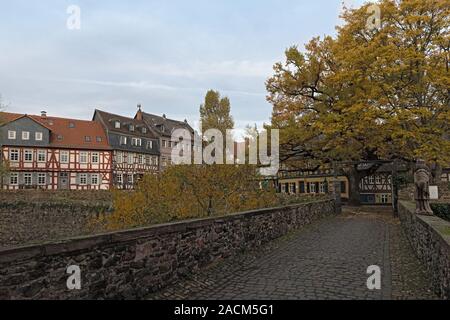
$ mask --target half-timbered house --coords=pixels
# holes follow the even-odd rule
[[[117,188],[124,189],[132,189],[137,181],[146,173],[155,173],[159,171],[159,155],[160,157],[159,139],[153,130],[142,120],[130,118],[106,112],[99,110],[95,110],[93,120],[102,125],[107,135],[108,142],[113,151],[113,183]]]
[[[35,188],[55,190],[59,189],[78,190],[100,190],[109,189],[111,185],[112,167],[112,153],[102,126],[98,122],[47,116],[43,111],[41,116],[1,112],[0,117],[2,122],[0,129],[1,160],[7,162],[10,169],[8,175],[2,178],[2,189],[31,189]]]
[[[191,134],[191,145],[186,147],[194,148],[194,129],[188,124],[187,120],[181,121],[167,118],[165,114],[161,116],[143,112],[140,107],[135,116],[135,119],[144,121],[155,132],[159,138],[160,146],[160,170],[164,170],[171,162],[173,148],[178,148],[180,141],[171,136],[175,129],[187,129]]]

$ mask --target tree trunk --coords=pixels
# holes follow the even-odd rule
[[[359,184],[361,177],[361,175],[357,170],[355,166],[352,166],[347,176],[347,177],[349,181],[349,205],[355,206],[359,206],[360,204],[360,199]]]
[[[443,171],[442,166],[436,163],[432,171],[432,179],[433,179],[432,183],[435,184],[439,183],[441,181],[442,171]]]

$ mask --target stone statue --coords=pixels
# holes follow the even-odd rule
[[[419,159],[417,161],[414,176],[415,192],[416,210],[416,214],[421,215],[433,215],[433,212],[431,208],[429,203],[430,199],[429,188],[430,178],[431,174],[429,169],[425,163],[425,161]]]

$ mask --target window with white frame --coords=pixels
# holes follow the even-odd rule
[[[18,173],[11,173],[10,176],[10,183],[8,184],[13,185],[18,185],[18,177],[19,177]]]
[[[147,149],[153,149],[153,141],[147,141]]]
[[[381,197],[381,203],[385,204],[389,202],[389,195],[387,194],[382,194]]]
[[[37,181],[40,186],[46,185],[46,174],[44,173],[38,173],[38,178],[37,176],[38,181]]]
[[[10,151],[9,160],[13,162],[18,162],[19,160],[19,150],[17,149],[11,149]]]
[[[95,152],[94,153],[93,152],[91,156],[92,160],[92,163],[97,164],[99,163],[99,153]]]
[[[41,132],[35,132],[35,140],[38,141],[42,141],[43,139],[43,133]]]
[[[134,154],[132,153],[128,153],[127,160],[129,165],[130,164],[134,164]]]
[[[373,175],[372,175],[368,177],[368,183],[370,184],[374,184],[375,183],[375,179]]]
[[[123,174],[117,174],[116,178],[117,184],[123,184]]]
[[[27,162],[32,162],[33,160],[33,151],[31,150],[25,150],[24,153],[24,161]]]
[[[16,131],[9,130],[8,133],[8,139],[12,140],[16,139]]]
[[[320,182],[319,187],[319,193],[326,193],[325,186],[325,182]]]
[[[40,162],[46,162],[46,150],[39,150],[37,156],[37,161]]]
[[[87,179],[88,175],[85,173],[81,173],[79,176],[79,181],[80,185],[87,185]]]
[[[123,154],[122,152],[118,151],[116,154],[116,161],[117,163],[121,163],[125,162],[122,160],[124,159]]]
[[[124,136],[120,136],[120,145],[126,145],[127,143],[127,137]]]
[[[375,183],[378,185],[382,184],[381,183],[381,176],[379,175],[378,174],[375,178]]]
[[[86,164],[88,161],[88,153],[86,152],[80,152],[79,159],[80,159],[79,162],[83,164]]]
[[[30,173],[25,173],[24,176],[24,184],[28,186],[31,185],[32,185],[32,174]]]
[[[121,126],[120,121],[115,121],[114,125],[116,129],[120,129]]]
[[[141,154],[139,154],[138,157],[138,163],[142,165],[143,163],[144,165],[144,156]]]
[[[295,194],[296,192],[296,184],[294,183],[290,183],[289,186],[289,191],[291,194]]]
[[[146,165],[151,165],[151,156],[150,155],[146,155],[145,157],[145,161]]]
[[[30,133],[27,131],[23,131],[22,134],[22,140],[29,140],[30,136]]]
[[[142,140],[139,138],[132,138],[132,146],[141,146],[142,144]]]
[[[128,184],[133,184],[134,179],[133,174],[128,174],[127,177]]]
[[[61,151],[60,156],[60,163],[64,163],[65,164],[69,162],[69,152],[67,151]]]
[[[158,158],[156,157],[152,157],[152,165],[157,166],[158,164]]]
[[[98,185],[99,183],[99,174],[91,174],[91,185]]]
[[[167,147],[167,140],[162,140],[162,147],[165,148]]]
[[[316,184],[314,183],[309,183],[310,187],[310,193],[316,193]]]

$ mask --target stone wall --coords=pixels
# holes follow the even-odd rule
[[[111,205],[107,203],[97,203],[73,201],[30,201],[25,198],[21,198],[24,200],[0,201],[0,249],[13,246],[38,243],[81,235],[89,233],[88,227],[91,220],[100,214],[108,212],[112,210]]]
[[[315,202],[299,204],[281,208],[265,209],[213,218],[187,221],[68,240],[63,242],[0,251],[0,299],[87,299],[122,299],[141,298],[164,287],[169,283],[242,251],[260,246],[293,230],[335,213],[335,205],[333,199]],[[81,290],[68,291],[66,284],[67,278],[66,269],[71,265],[78,265],[81,270]]]
[[[450,299],[450,223],[444,220],[434,216],[419,216],[415,215],[415,203],[404,201],[399,201],[399,215],[402,226],[416,254],[426,267],[429,274],[432,279],[433,287],[436,293],[443,299]]]
[[[439,200],[434,201],[436,202],[445,202],[449,203],[450,201],[450,182],[444,182],[444,181],[432,185],[436,185],[438,186],[439,196]],[[415,188],[414,184],[410,184],[406,186],[399,190],[399,199],[408,200],[414,200],[414,194]]]

